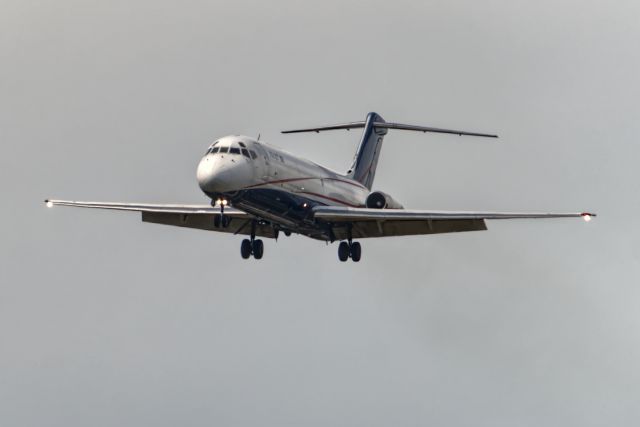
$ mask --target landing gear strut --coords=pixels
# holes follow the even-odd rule
[[[262,240],[255,238],[256,221],[252,221],[251,232],[250,239],[244,239],[241,244],[241,255],[243,259],[248,259],[252,254],[255,259],[262,259],[264,251],[264,246]]]

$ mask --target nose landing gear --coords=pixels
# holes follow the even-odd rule
[[[219,228],[227,228],[229,225],[230,221],[229,217],[225,216],[223,214],[214,216],[214,227]]]
[[[230,218],[224,215],[224,208],[229,202],[225,199],[219,199],[217,200],[212,200],[211,204],[214,208],[219,203],[220,211],[220,215],[214,215],[213,223],[214,221],[214,227],[219,228],[227,228],[230,223]]]

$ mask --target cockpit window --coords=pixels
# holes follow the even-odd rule
[[[250,158],[250,156],[248,150],[246,148],[242,148],[241,151],[244,156],[248,158]]]
[[[256,151],[250,150],[249,151],[252,159],[256,159],[257,158],[257,154],[254,152]]]
[[[243,142],[239,142],[239,144],[241,147],[246,148],[246,146]]]
[[[237,147],[231,147],[229,151],[232,154],[240,154],[240,149]]]
[[[220,148],[219,152],[222,153],[227,153],[229,151],[229,147],[220,147]]]
[[[217,153],[219,151],[219,147],[214,147],[211,151],[212,155],[214,153]]]

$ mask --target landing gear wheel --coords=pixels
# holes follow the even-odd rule
[[[219,228],[226,228],[228,227],[230,223],[230,219],[228,216],[222,215],[215,215],[214,217],[213,224],[214,222],[214,227]]]
[[[262,240],[258,239],[253,241],[253,254],[255,259],[260,259],[263,257],[264,247]]]
[[[351,244],[350,251],[350,255],[352,259],[352,261],[357,262],[359,262],[361,258],[361,246],[359,242],[354,242]]]
[[[350,251],[349,245],[348,243],[343,241],[344,242],[340,242],[338,249],[338,257],[341,262],[345,262],[348,260]]]
[[[241,255],[243,259],[248,259],[251,255],[252,249],[252,245],[250,240],[248,239],[244,239],[241,244]]]

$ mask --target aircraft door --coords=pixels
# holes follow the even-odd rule
[[[260,144],[254,144],[254,148],[258,154],[259,158],[259,163],[261,166],[261,174],[260,176],[263,180],[268,181],[272,175],[272,167],[271,162],[269,158],[269,154],[265,148]]]

